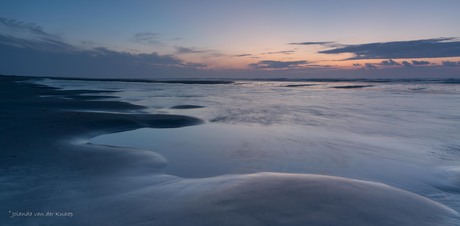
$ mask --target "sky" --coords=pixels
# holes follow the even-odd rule
[[[269,0],[195,1],[184,0],[148,1],[104,1],[69,0],[65,1],[43,1],[1,0],[0,15],[0,74],[71,77],[128,78],[310,78],[460,78],[460,1],[454,0],[405,0],[369,1],[359,0],[339,1],[325,0],[317,1],[299,0],[273,1]]]

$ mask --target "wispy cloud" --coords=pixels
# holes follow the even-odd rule
[[[160,35],[156,33],[145,32],[143,33],[136,33],[133,37],[133,41],[139,43],[148,45],[161,44],[160,39]]]
[[[231,55],[228,55],[218,51],[214,50],[207,49],[203,49],[192,47],[175,46],[175,54],[180,55],[195,54],[202,58],[202,59],[211,58],[215,58],[222,57],[226,56],[231,57]]]
[[[142,64],[158,66],[187,66],[187,64],[182,61],[174,56],[170,55],[161,55],[157,53],[151,53],[133,54],[125,52],[120,52],[107,49],[102,47],[98,47],[93,49],[89,51],[82,51],[78,54],[83,55],[91,55],[93,59],[100,59],[105,60],[110,59],[122,61],[126,61],[127,63],[131,63],[140,65]]]
[[[363,59],[392,59],[415,58],[425,58],[448,57],[455,57],[460,56],[460,41],[458,41],[454,38],[436,38],[434,39],[429,39],[405,41],[385,42],[372,43],[352,45],[347,45],[323,51],[319,51],[319,53],[328,54],[332,54],[351,53],[356,55],[346,60]]]
[[[206,64],[200,63],[183,63],[181,64],[183,67],[194,68],[205,68],[209,65]]]
[[[0,44],[10,45],[22,48],[28,48],[45,49],[49,51],[60,51],[65,50],[67,51],[75,49],[74,47],[64,42],[61,38],[57,36],[44,31],[41,27],[33,23],[29,23],[12,19],[0,17]]]
[[[47,33],[40,27],[34,24],[0,18],[0,60],[0,68],[5,72],[17,73],[27,75],[83,76],[92,76],[96,77],[113,76],[123,76],[127,77],[132,76],[163,76],[173,74],[186,74],[207,66],[206,64],[186,62],[173,55],[161,55],[155,52],[138,54],[116,51],[101,47],[86,49],[82,49],[67,43],[57,36]],[[142,39],[147,40],[147,34],[137,35]]]
[[[203,50],[195,48],[184,47],[180,46],[175,46],[176,49],[176,53],[179,54],[192,54],[203,53],[207,53],[211,51],[209,50]]]
[[[249,57],[254,55],[252,54],[239,54],[237,55],[233,55],[233,57]]]
[[[186,62],[172,55],[161,55],[157,53],[151,53],[137,54],[115,51],[100,47],[89,50],[67,51],[50,51],[38,48],[23,48],[10,45],[0,44],[0,67],[3,71],[28,75],[79,76],[108,77],[129,77],[131,76],[138,77],[178,75],[185,73],[189,73],[207,66],[202,64]],[[38,40],[36,46],[42,45]]]
[[[283,54],[288,55],[296,52],[293,50],[285,50],[283,51],[279,51],[265,52],[260,54],[264,54],[269,55],[274,54]]]
[[[304,60],[300,61],[276,61],[268,60],[264,60],[256,63],[250,64],[249,63],[249,67],[256,69],[283,69],[294,68],[308,64],[306,63],[308,62]]]
[[[0,24],[9,29],[20,31],[24,31],[24,30],[32,34],[48,37],[58,38],[55,36],[51,35],[43,30],[42,27],[39,26],[33,23],[29,23],[22,21],[0,17]]]
[[[323,41],[319,42],[297,42],[289,43],[289,45],[323,45],[327,46],[332,45],[337,43],[335,42],[326,41]]]

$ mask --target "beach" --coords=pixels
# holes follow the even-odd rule
[[[145,129],[157,129],[155,133],[171,133],[170,137],[152,142],[166,144],[174,140],[205,140],[207,136],[191,135],[173,136],[189,129],[196,131],[217,124],[214,131],[224,134],[213,138],[219,144],[236,132],[218,123],[236,124],[243,126],[254,124],[270,125],[262,130],[269,131],[282,130],[281,120],[297,120],[297,112],[287,114],[281,109],[278,117],[260,117],[261,112],[240,111],[236,114],[215,116],[208,103],[222,103],[219,95],[206,102],[194,92],[193,87],[200,92],[214,92],[212,85],[220,85],[233,89],[231,82],[201,82],[179,81],[165,83],[164,89],[183,89],[182,85],[188,85],[193,102],[173,103],[166,96],[161,110],[126,101],[113,89],[59,89],[33,82],[38,78],[11,76],[0,76],[0,144],[1,150],[0,185],[0,225],[459,225],[458,206],[449,206],[450,203],[458,203],[458,172],[451,169],[458,161],[458,153],[451,153],[450,166],[444,163],[453,181],[440,181],[436,188],[454,198],[445,203],[423,195],[423,191],[414,192],[411,187],[387,185],[393,180],[377,179],[378,172],[369,167],[369,174],[358,174],[363,168],[327,166],[331,171],[311,165],[300,168],[281,168],[281,160],[260,164],[259,168],[249,168],[249,164],[234,172],[233,166],[242,162],[233,159],[218,161],[223,155],[217,154],[206,161],[206,152],[191,152],[186,159],[187,153],[174,153],[169,157],[166,151],[116,144],[100,144],[89,141],[100,136]],[[350,89],[377,89],[375,85],[338,84],[330,86],[341,92],[351,92]],[[275,90],[298,89],[309,89],[319,82],[309,84],[288,84]],[[312,126],[322,125],[324,115],[314,113],[317,121],[309,120]],[[385,143],[387,137],[379,134],[371,139]],[[253,141],[268,135],[254,132]],[[372,161],[390,162],[392,157],[377,159]],[[310,136],[319,140],[325,138],[314,133]],[[309,158],[321,156],[313,150]],[[405,137],[404,131],[396,131],[399,137]],[[336,172],[344,169],[350,170],[342,175]],[[206,167],[209,162],[217,162],[216,166]],[[344,133],[344,139],[356,139]],[[434,186],[427,182],[429,193]],[[421,164],[433,157],[420,159]],[[326,148],[328,144],[334,149],[333,143],[323,143]],[[245,88],[255,93],[261,90]],[[140,103],[148,98],[135,99]],[[349,131],[363,129],[356,126]],[[203,165],[200,172],[193,171]],[[457,109],[453,107],[450,112],[455,113]],[[414,168],[421,167],[413,162]],[[274,99],[280,103],[284,99]],[[267,156],[268,151],[259,156]],[[236,105],[228,108],[238,109]]]

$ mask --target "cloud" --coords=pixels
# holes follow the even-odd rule
[[[364,67],[362,68],[367,69],[377,69],[377,67],[373,64],[369,63],[365,63]]]
[[[45,32],[42,28],[34,24],[0,18],[0,73],[7,74],[36,75],[68,76],[85,77],[138,77],[161,76],[165,77],[172,76],[184,76],[195,73],[200,73],[199,69],[208,66],[204,64],[186,62],[172,55],[161,55],[157,53],[148,53],[136,54],[111,50],[101,47],[86,49],[82,49],[74,46],[63,41],[58,37]]]
[[[239,55],[234,55],[234,57],[242,57],[253,56],[253,54],[237,54]]]
[[[432,64],[428,61],[420,60],[422,61],[412,60],[411,62],[407,61],[403,61],[402,64],[403,66],[407,67],[416,66],[421,66],[428,65]]]
[[[49,51],[66,51],[75,50],[75,47],[72,46],[59,40],[49,39],[34,39],[36,40],[15,37],[10,35],[5,35],[0,33],[0,44],[5,45],[12,46],[20,48],[28,48],[39,49]]]
[[[301,42],[289,43],[289,45],[327,45],[325,46],[331,45],[336,43],[334,42],[324,41],[322,42]]]
[[[139,43],[149,45],[158,44],[162,43],[159,40],[160,37],[159,34],[155,33],[143,32],[145,33],[136,33],[133,38],[133,41]]]
[[[207,65],[194,63],[186,62],[172,55],[161,55],[157,53],[151,53],[135,54],[115,51],[99,47],[89,50],[67,51],[50,51],[37,48],[24,48],[8,45],[0,44],[0,73],[28,75],[74,76],[79,77],[141,77],[160,76],[164,77],[173,76],[177,76],[192,73],[198,69],[205,67]],[[38,41],[37,46],[42,45]]]
[[[95,44],[93,41],[89,40],[81,40],[80,43],[82,46],[94,46]]]
[[[420,61],[412,60],[412,64],[414,65],[418,65],[416,66],[421,65],[428,65],[431,63],[428,61],[422,61],[424,60]]]
[[[228,55],[221,52],[210,50],[205,52],[207,53],[205,57],[209,58],[220,57],[228,56]]]
[[[205,49],[192,48],[179,46],[175,46],[176,51],[174,52],[178,55],[193,54],[199,54],[200,57],[204,59],[209,58],[215,58],[227,56],[231,57],[233,55],[228,55],[218,51]]]
[[[382,60],[381,65],[386,66],[400,66],[401,64],[391,59],[387,60],[383,61]]]
[[[256,63],[250,64],[248,65],[252,68],[259,69],[285,69],[298,67],[307,64],[307,61],[301,60],[303,61],[281,61],[263,60],[265,61],[260,61]]]
[[[457,41],[453,38],[438,38],[434,39],[429,39],[405,41],[385,42],[351,45],[347,45],[323,51],[319,51],[319,53],[328,54],[332,54],[351,53],[356,55],[346,60],[363,59],[392,59],[415,58],[425,58],[448,57],[455,57],[460,56],[460,41]]]
[[[406,61],[403,61],[402,63],[404,67],[409,67],[413,66],[410,62]]]
[[[182,63],[181,65],[186,67],[193,68],[206,68],[208,65],[200,63]]]
[[[33,23],[28,23],[21,21],[0,17],[0,23],[5,27],[3,28],[19,31],[23,31],[25,30],[30,33],[33,34],[41,36],[49,37],[53,36],[43,31],[41,27]],[[52,37],[56,38],[55,36]]]
[[[15,46],[21,48],[30,48],[41,49],[51,51],[64,51],[74,50],[75,48],[61,40],[58,36],[45,32],[41,27],[33,23],[28,23],[16,20],[0,17],[0,44]]]
[[[354,62],[353,66],[357,67],[362,65],[359,63],[355,63]]]
[[[460,66],[460,61],[456,62],[452,61],[442,61],[442,65],[446,67],[455,67]]]
[[[86,41],[75,46],[67,42],[57,35],[52,34],[36,24],[13,20],[0,17],[0,74],[32,75],[74,77],[101,77],[111,78],[120,77],[127,78],[208,77],[277,77],[321,77],[368,76],[369,72],[365,70],[342,70],[335,65],[328,68],[321,65],[315,65],[307,61],[286,61],[262,60],[247,66],[261,70],[208,69],[206,64],[194,62],[188,62],[179,58],[177,54],[165,55],[154,52],[138,54],[133,52],[122,52],[95,46],[94,42]],[[417,61],[410,61],[398,62],[404,66],[409,65],[413,67],[383,67],[380,63],[354,64],[354,66],[370,69],[380,68],[371,72],[372,76],[393,77],[403,76],[410,77],[414,75],[428,77],[438,74],[447,77],[458,77],[458,70],[447,66],[460,66],[460,62],[444,61],[442,66],[427,63],[423,60]],[[195,54],[200,54],[201,58],[216,56],[223,56],[223,54],[213,50],[191,48],[176,46],[176,52]],[[152,39],[157,36],[153,33],[138,33],[139,41]],[[257,58],[257,56],[247,53],[232,56],[240,57]],[[453,39],[449,38],[443,41],[436,41],[436,45],[444,43],[455,43]],[[381,59],[391,63],[389,59],[398,59],[396,58],[385,58]],[[81,47],[84,43],[85,49]],[[317,41],[317,45],[322,43]],[[333,48],[331,43],[329,48]]]
[[[419,61],[415,60],[409,61],[405,61],[399,62],[392,60],[394,59],[389,59],[387,60],[382,61],[379,63],[367,63],[361,68],[366,69],[374,69],[380,68],[378,67],[376,66],[382,66],[384,67],[380,67],[382,69],[383,68],[388,68],[390,67],[397,68],[401,66],[405,67],[420,66],[430,65],[431,63],[428,61],[421,60]],[[360,66],[360,64],[353,64],[353,66]],[[455,65],[455,62],[451,62],[454,63]]]
[[[190,54],[203,53],[207,53],[211,51],[209,50],[200,50],[195,48],[191,48],[179,46],[175,46],[176,49],[176,53],[179,54]]]
[[[278,51],[270,52],[260,53],[263,54],[269,54],[267,55],[274,54],[287,54],[285,55],[291,54],[296,52],[292,50],[286,50],[284,51]]]

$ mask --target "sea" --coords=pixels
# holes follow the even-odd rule
[[[98,90],[117,91],[109,95],[117,96],[117,100],[147,107],[135,112],[114,112],[122,114],[138,113],[184,115],[202,119],[205,123],[200,125],[178,128],[144,128],[98,136],[86,141],[92,144],[136,148],[150,150],[164,157],[168,161],[163,173],[183,178],[210,178],[225,175],[240,175],[264,172],[335,176],[381,183],[417,194],[445,205],[460,213],[460,81],[452,79],[444,80],[320,80],[288,80],[284,79],[266,80],[171,80],[165,81],[133,80],[75,80],[51,78],[39,78],[31,82],[68,90]]]

